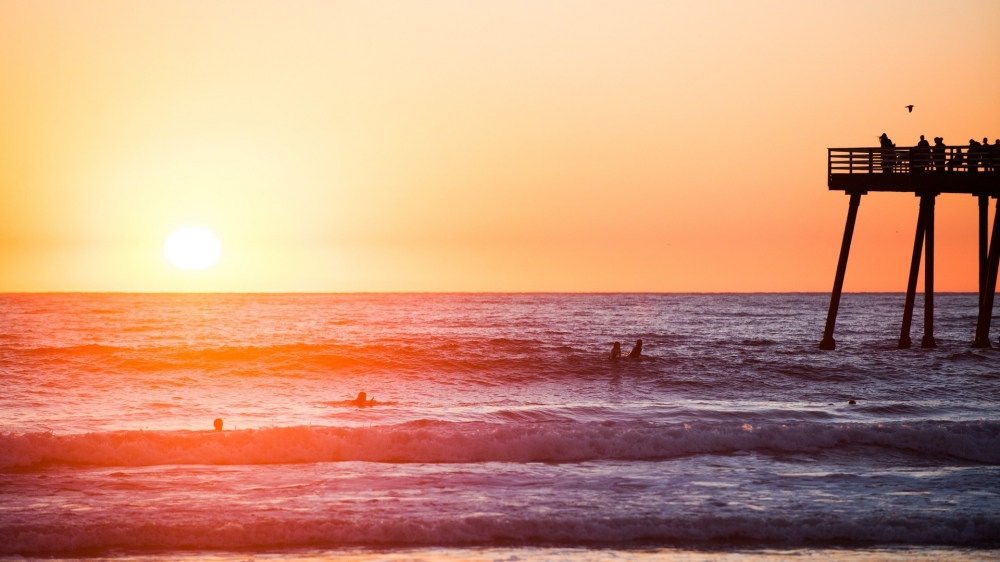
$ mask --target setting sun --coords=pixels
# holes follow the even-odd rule
[[[164,245],[164,254],[170,263],[180,268],[188,270],[198,270],[207,268],[215,264],[221,255],[221,244],[216,236],[206,229],[199,227],[186,227],[176,231],[169,236]]]
[[[0,0],[0,561],[235,562],[266,557],[273,562],[599,562],[891,562],[1000,560],[1000,164],[1000,0],[636,0],[420,0]]]

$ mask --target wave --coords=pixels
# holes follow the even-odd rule
[[[557,363],[587,358],[582,364],[592,366],[594,357],[604,357],[604,350],[581,350],[565,346],[546,346],[534,340],[491,340],[461,341],[439,338],[429,341],[415,339],[359,345],[332,343],[294,343],[274,345],[201,347],[189,345],[129,347],[94,344],[60,347],[38,347],[34,348],[0,347],[0,364],[33,364],[76,372],[115,373],[147,373],[195,370],[204,372],[295,377],[313,373],[389,371],[398,374],[427,372],[524,372],[527,368],[538,365],[542,357]]]
[[[507,423],[503,424],[420,421],[388,426],[350,427],[292,426],[221,432],[166,431],[122,431],[79,434],[27,433],[0,433],[0,469],[21,470],[57,464],[110,467],[170,465],[239,465],[362,461],[391,463],[580,462],[598,460],[661,460],[696,454],[727,454],[744,451],[784,453],[818,453],[831,449],[865,446],[920,455],[947,457],[986,464],[1000,464],[1000,421],[890,423],[878,424],[856,423],[831,424],[815,423],[769,424],[703,423],[668,425],[616,422]]]
[[[524,544],[591,546],[701,543],[782,546],[819,544],[842,546],[882,544],[987,546],[999,544],[1000,520],[993,518],[910,516],[882,517],[872,515],[849,518],[837,513],[816,514],[806,519],[766,515],[655,517],[596,517],[588,519],[570,518],[551,515],[533,518],[491,515],[448,516],[427,520],[397,515],[367,513],[364,517],[336,517],[287,520],[272,517],[208,516],[181,522],[115,520],[100,522],[76,522],[54,525],[14,524],[0,529],[0,555],[29,555],[105,551],[109,549],[186,550],[364,546],[468,546]]]

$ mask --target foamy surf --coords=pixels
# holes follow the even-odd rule
[[[705,423],[662,425],[635,423],[474,423],[418,422],[389,426],[357,427],[278,427],[220,432],[158,431],[121,431],[62,435],[50,433],[0,433],[0,468],[27,468],[57,464],[92,466],[242,465],[360,461],[395,463],[574,462],[601,460],[659,460],[695,454],[731,454],[740,452],[807,453],[861,446],[889,450],[991,464],[1000,463],[1000,422],[953,422],[809,424],[765,424]]]
[[[594,547],[653,544],[705,544],[754,546],[764,544],[783,546],[838,543],[845,546],[879,544],[982,546],[995,545],[1000,529],[1000,521],[942,520],[866,517],[850,521],[833,516],[813,518],[806,524],[794,518],[755,516],[699,516],[670,518],[628,517],[591,520],[565,519],[558,517],[532,518],[485,515],[420,521],[398,516],[374,517],[348,520],[334,516],[324,520],[292,521],[222,517],[184,523],[134,523],[122,521],[47,527],[14,524],[0,531],[0,555],[74,554],[115,549],[135,550],[162,549],[208,550],[283,549],[310,547],[349,547],[362,545],[391,547],[428,545],[460,547],[494,544],[588,545]]]

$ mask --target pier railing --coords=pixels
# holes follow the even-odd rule
[[[899,147],[889,148],[873,147],[851,148],[828,148],[828,175],[841,174],[876,174],[938,172],[975,172],[996,171],[1000,166],[1000,157],[994,144],[980,147],[960,146],[951,146],[923,148],[919,147]]]

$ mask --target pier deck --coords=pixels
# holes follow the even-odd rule
[[[1000,196],[1000,173],[995,171],[1000,165],[1000,157],[993,153],[985,157],[972,155],[977,162],[974,166],[969,163],[968,146],[947,146],[939,153],[922,153],[913,148],[882,149],[877,147],[855,148],[828,148],[828,189],[851,193],[880,192],[905,192],[919,194],[928,192],[979,195],[986,195],[994,198]],[[992,144],[987,150],[994,150]]]

